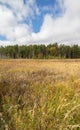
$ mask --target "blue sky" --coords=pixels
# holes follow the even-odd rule
[[[43,22],[44,16],[47,14],[49,14],[57,16],[57,13],[60,13],[60,11],[58,7],[57,10],[54,11],[54,8],[57,3],[56,0],[36,0],[38,6],[41,12],[39,16],[36,16],[36,18],[32,20],[32,23],[34,32],[39,32],[41,26]]]
[[[75,43],[75,42],[79,44],[80,40],[79,36],[80,32],[80,0],[77,0],[73,2],[73,0],[0,0],[0,45],[17,44],[43,44],[54,43],[54,42],[71,44]]]
[[[37,33],[37,31],[38,33],[43,22],[44,16],[44,15],[49,14],[53,14],[53,12],[52,7],[53,9],[56,3],[56,0],[36,0],[36,4],[38,7],[40,11],[40,14],[35,16],[34,18],[30,17],[32,18],[28,18],[28,21],[26,17],[26,21],[24,18],[21,22],[22,23],[26,23],[27,24],[28,22],[28,25],[31,20],[32,26],[33,31]],[[6,2],[7,3],[3,2],[1,1],[3,0],[1,0],[0,5],[3,5],[10,9],[11,8],[10,4]],[[4,35],[0,35],[0,40],[4,41],[5,39],[6,41],[6,37]],[[28,0],[22,0],[25,5],[26,5],[27,1]],[[55,14],[56,16],[56,11]],[[16,1],[15,2],[16,4]]]
[[[33,17],[32,16],[25,19],[26,18],[21,19],[23,20],[18,22],[25,24],[23,23],[28,24],[31,22],[32,26],[33,33],[34,32],[36,33],[40,31],[41,26],[43,22],[44,16],[47,14],[52,14],[53,15],[55,13],[55,17],[57,15],[57,11],[59,12],[59,10],[56,11],[54,12],[54,6],[55,8],[56,2],[57,4],[56,0],[37,0],[35,1],[37,6],[38,7],[40,12],[39,15],[34,14],[36,15]],[[4,1],[6,0],[2,0],[5,2],[1,2],[3,1],[1,0],[0,5],[4,5],[6,7],[10,9],[12,8],[10,4],[6,2]],[[2,35],[0,35],[0,40],[5,41],[7,39],[6,36]],[[27,4],[27,0],[22,0],[22,1],[24,4],[25,6]],[[16,1],[15,2],[16,4]]]

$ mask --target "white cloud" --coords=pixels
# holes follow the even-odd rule
[[[53,42],[66,43],[72,43],[77,42],[75,43],[80,43],[80,35],[79,37],[80,31],[80,0],[74,0],[76,1],[70,0],[57,0],[58,4],[57,8],[58,7],[60,6],[61,10],[62,10],[60,15],[59,16],[55,18],[54,15],[50,14],[46,14],[44,17],[44,19],[41,27],[39,32],[37,33],[36,34],[33,30],[32,32],[32,28],[30,24],[22,23],[24,24],[18,23],[20,22],[27,18],[27,19],[35,16],[35,14],[38,15],[40,14],[39,8],[38,8],[36,3],[35,0],[27,0],[27,2],[24,6],[23,0],[4,0],[0,0],[0,2],[4,5],[0,5],[0,35],[1,35],[5,36],[8,40],[10,42],[7,42],[5,41],[6,46],[9,43],[13,44],[13,42],[22,44],[35,43],[49,43]],[[5,6],[5,4],[7,4],[11,7],[10,9]],[[1,42],[2,45],[5,42]],[[55,7],[54,10],[55,12]],[[47,8],[48,10],[48,7]]]
[[[17,17],[20,21],[22,18],[25,18],[29,16],[29,17],[34,15],[34,11],[37,15],[38,14],[40,13],[35,1],[36,0],[26,0],[26,3],[24,4],[23,0],[0,0],[0,1],[4,6],[8,6],[11,10]]]
[[[40,38],[41,42],[45,42],[45,43],[50,41],[53,42],[58,42],[69,43],[73,42],[72,43],[76,42],[80,43],[80,34],[79,36],[80,32],[80,0],[77,0],[73,2],[73,0],[60,0],[58,1],[63,11],[64,11],[61,16],[56,18],[56,19],[51,15],[49,14],[45,15],[43,24],[42,25],[39,33],[35,34],[37,33],[33,33],[33,38],[37,41],[39,41]],[[63,2],[63,7],[62,5]]]
[[[0,35],[3,35],[7,37],[8,39],[8,35],[11,34],[13,28],[17,23],[16,19],[13,14],[9,9],[4,7],[5,6],[0,6]]]
[[[35,0],[27,0],[27,3],[24,4],[23,0],[15,0],[17,1],[13,0],[0,0],[0,35],[6,37],[6,38],[8,41],[0,42],[1,45],[5,42],[5,44],[8,44],[9,41],[9,45],[11,43],[15,42],[13,43],[16,43],[18,41],[21,42],[22,40],[20,41],[20,39],[24,39],[24,37],[26,38],[27,36],[27,39],[29,39],[28,37],[32,36],[31,35],[32,30],[30,22],[29,24],[24,23],[23,21],[28,19],[31,18],[32,18],[36,15],[34,14],[39,15],[39,13],[40,13],[36,3]],[[34,6],[34,10],[33,8]],[[27,42],[26,40],[25,42]]]

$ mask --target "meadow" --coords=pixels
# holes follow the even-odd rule
[[[7,60],[0,60],[0,130],[80,130],[80,60],[38,60],[16,59],[14,60],[11,59]]]

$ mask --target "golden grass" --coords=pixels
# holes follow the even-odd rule
[[[14,60],[0,60],[0,130],[80,130],[80,60],[27,60],[18,59]]]

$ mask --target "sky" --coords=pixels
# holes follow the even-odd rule
[[[79,44],[80,46],[80,0],[0,0],[0,45],[12,45],[17,44],[21,45],[38,44],[46,44],[58,42],[58,43],[67,44],[71,44],[69,45],[75,44]]]

